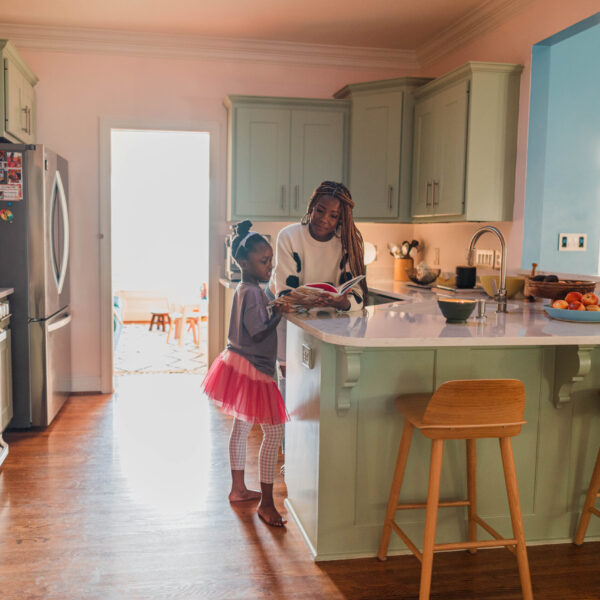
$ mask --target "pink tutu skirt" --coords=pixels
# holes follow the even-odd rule
[[[204,391],[211,400],[225,413],[247,422],[267,424],[281,424],[288,420],[283,399],[274,380],[254,367],[247,359],[232,351],[225,350],[213,363],[202,383]]]

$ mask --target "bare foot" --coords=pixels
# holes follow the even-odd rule
[[[283,527],[287,522],[272,505],[268,506],[260,505],[257,510],[259,517],[267,524],[274,527]]]
[[[261,497],[261,492],[255,491],[245,488],[238,490],[232,490],[228,497],[230,502],[235,502],[250,501],[259,500]]]

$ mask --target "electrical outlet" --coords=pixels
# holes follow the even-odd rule
[[[475,249],[475,266],[485,267],[490,269],[494,268],[494,250],[484,249]]]
[[[313,352],[311,347],[303,343],[302,348],[302,364],[309,369],[313,369]]]
[[[560,233],[558,243],[558,251],[587,251],[587,234],[581,233],[568,233],[570,234]]]

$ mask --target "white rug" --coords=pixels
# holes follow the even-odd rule
[[[123,328],[114,356],[114,367],[116,375],[129,374],[152,373],[183,373],[202,374],[206,372],[206,330],[203,331],[202,346],[194,345],[191,332],[186,332],[182,346],[179,346],[177,340],[171,339],[167,345],[166,339],[167,333],[156,329],[149,331],[148,325],[140,324],[126,324]]]

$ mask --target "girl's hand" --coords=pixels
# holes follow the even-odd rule
[[[272,302],[271,305],[273,312],[278,313],[287,313],[294,312],[294,307],[288,303],[278,302]]]

